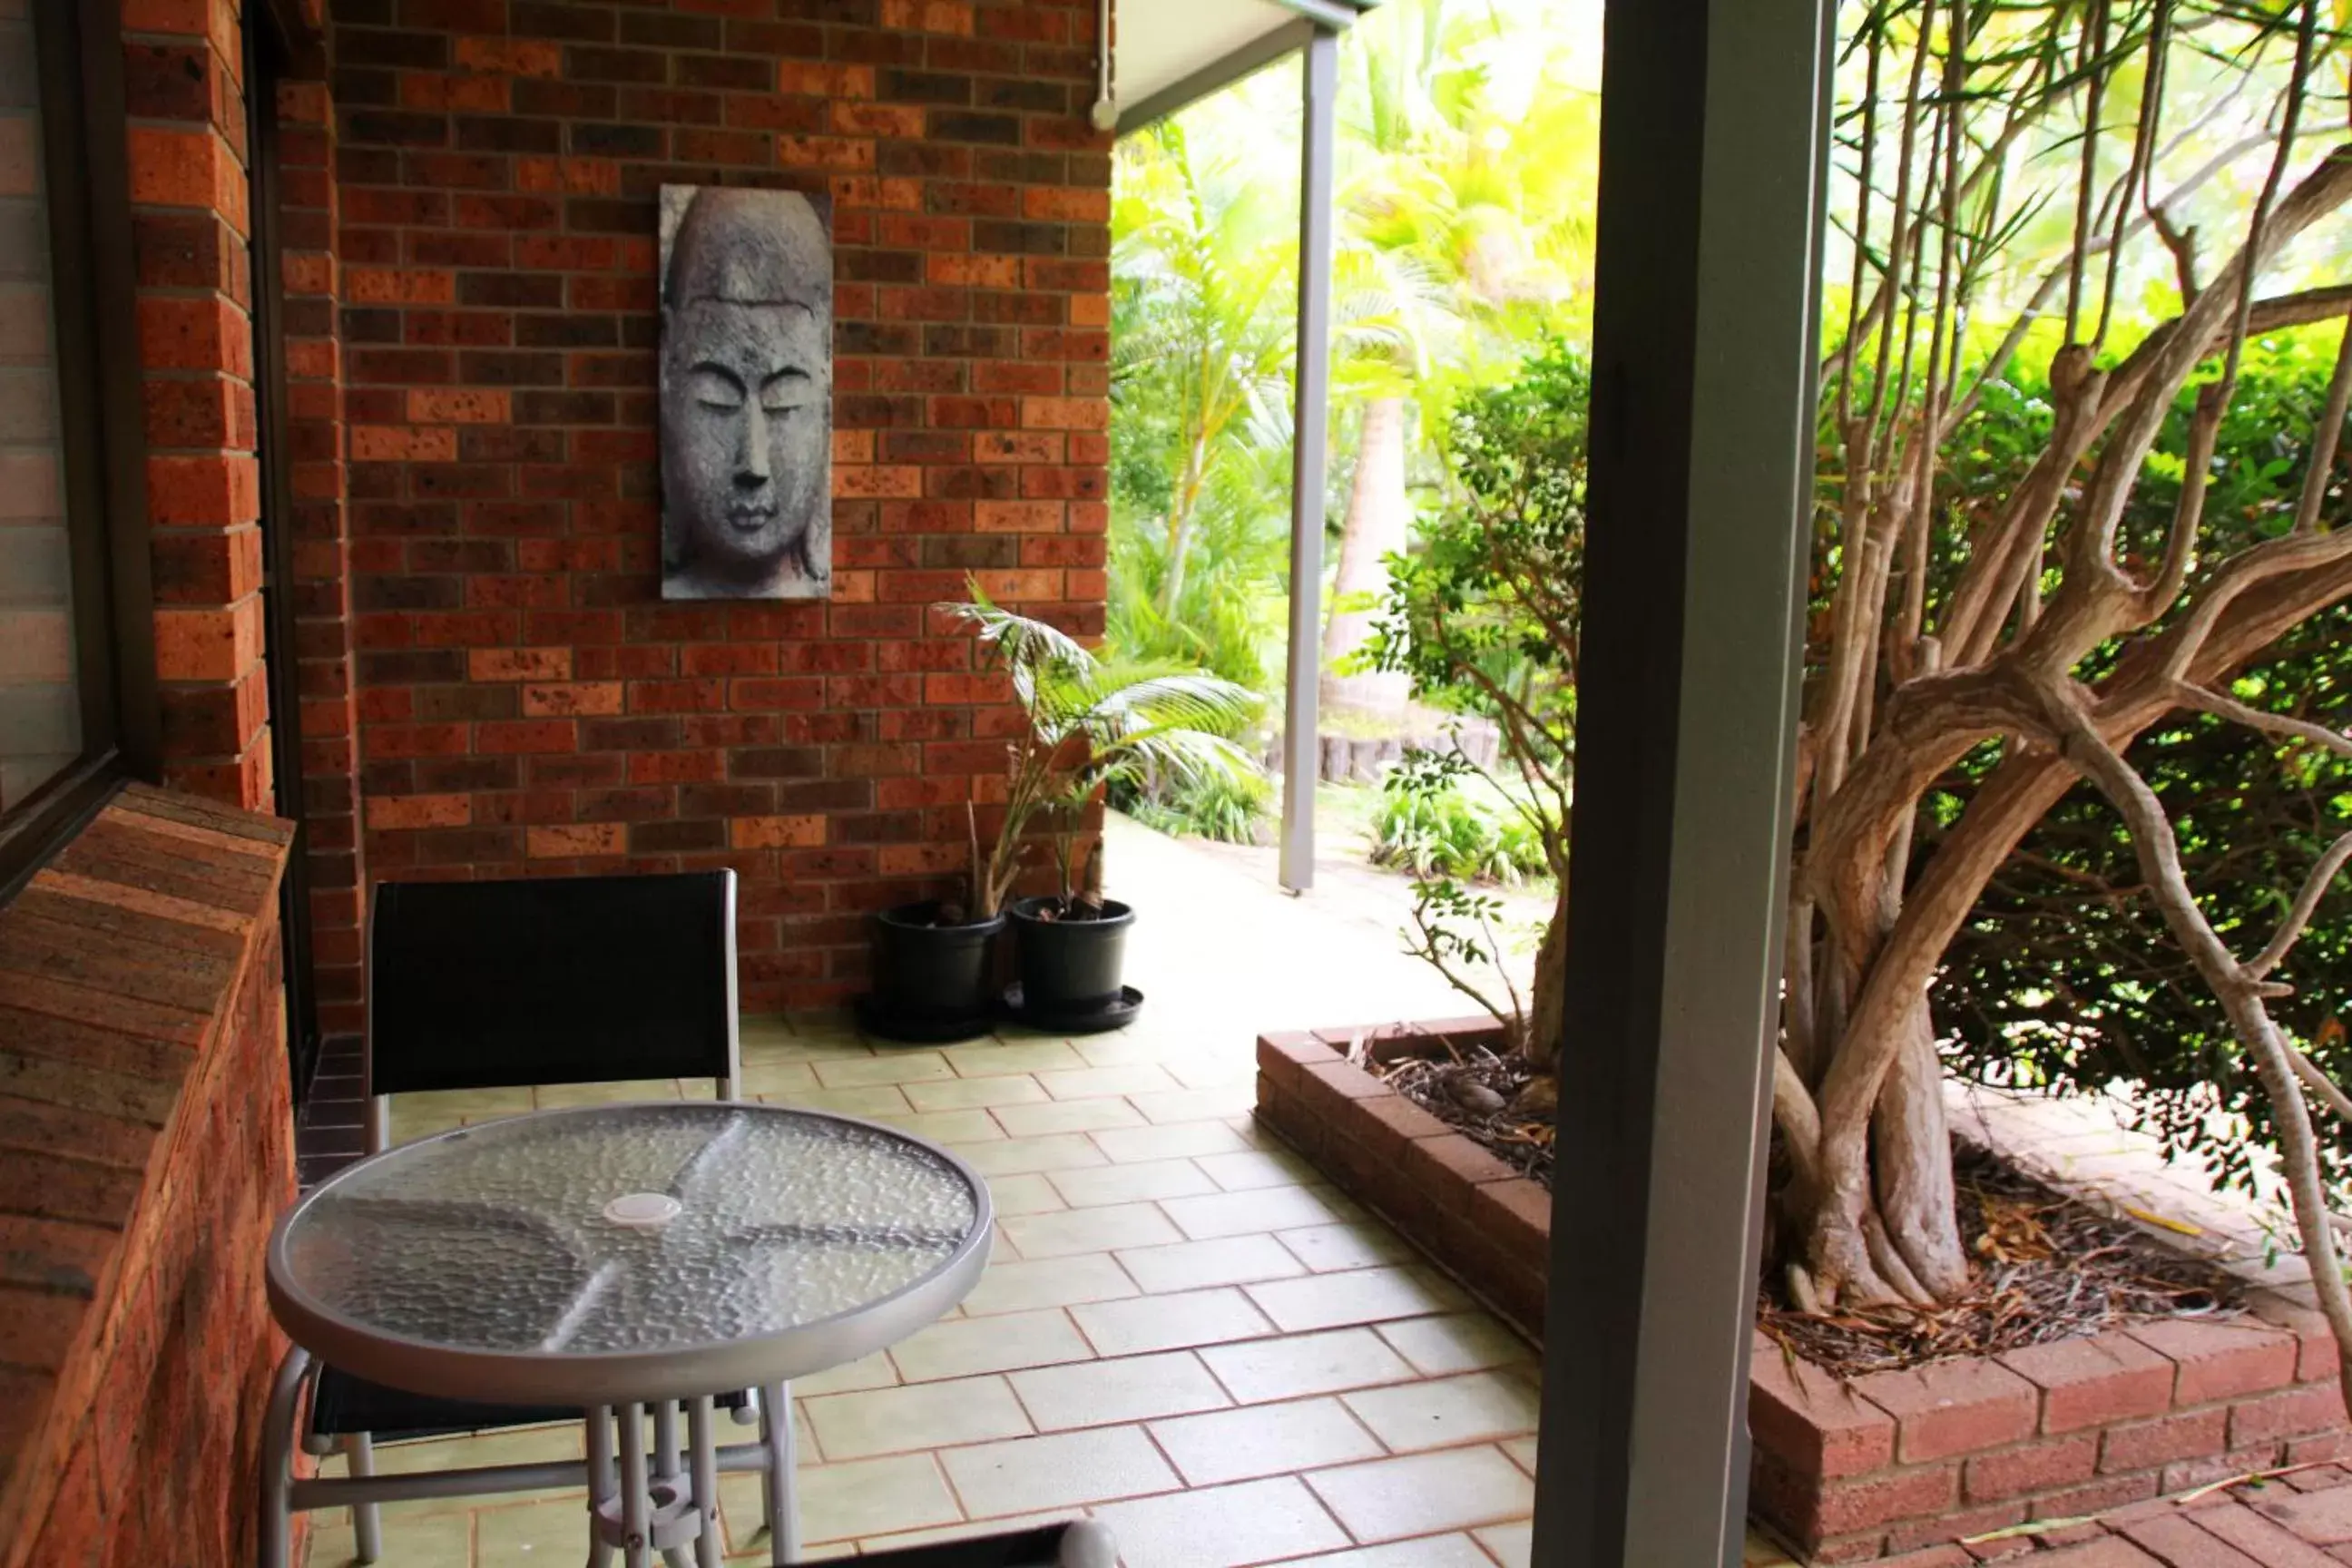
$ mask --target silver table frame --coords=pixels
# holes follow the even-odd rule
[[[940,1267],[901,1289],[844,1313],[764,1334],[668,1350],[593,1352],[495,1352],[425,1341],[380,1330],[322,1303],[296,1282],[288,1250],[289,1232],[313,1203],[382,1163],[492,1123],[437,1134],[359,1160],[305,1195],[278,1220],[267,1249],[267,1289],[273,1313],[297,1345],[281,1366],[269,1404],[264,1453],[289,1453],[302,1396],[319,1369],[314,1355],[369,1381],[440,1397],[500,1404],[579,1405],[586,1415],[586,1459],[379,1477],[365,1438],[346,1445],[351,1476],[299,1479],[273,1472],[265,1477],[262,1568],[287,1568],[290,1512],[346,1505],[361,1511],[361,1555],[375,1556],[373,1503],[586,1486],[591,1525],[590,1568],[604,1568],[618,1551],[629,1568],[648,1568],[656,1552],[674,1568],[719,1568],[723,1555],[716,1501],[719,1473],[751,1470],[763,1475],[775,1563],[799,1563],[790,1381],[877,1352],[945,1315],[975,1286],[988,1260],[994,1215],[987,1183],[961,1160],[929,1142],[875,1122],[818,1111],[728,1100],[729,1111],[832,1121],[913,1146],[955,1171],[974,1194],[974,1220],[960,1246]],[[720,1447],[715,1441],[713,1395],[754,1390],[761,1440]],[[506,1122],[682,1108],[676,1100],[565,1108],[500,1120]]]

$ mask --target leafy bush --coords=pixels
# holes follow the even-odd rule
[[[1463,789],[1450,784],[1433,789],[1401,787],[1384,789],[1372,818],[1374,863],[1407,870],[1419,879],[1454,878],[1500,882],[1515,886],[1549,870],[1539,832],[1520,813],[1507,809],[1498,810],[1471,798]]]
[[[1204,774],[1155,788],[1140,784],[1123,785],[1113,790],[1110,803],[1142,825],[1175,837],[1197,837],[1225,843],[1258,844],[1276,807],[1273,783],[1260,772]]]
[[[1948,1063],[1984,1081],[2090,1094],[2126,1082],[2147,1131],[2234,1184],[2251,1188],[2273,1135],[2269,1104],[2219,1005],[2178,946],[2143,889],[2128,834],[2095,789],[2079,784],[2055,805],[1998,875],[1950,947],[1931,998]],[[2221,932],[2244,952],[2260,948],[2320,851],[2352,822],[2352,762],[2185,710],[2146,732],[2127,753],[2173,820],[2189,880]],[[2219,436],[2207,517],[2226,554],[2246,540],[2285,531],[2334,354],[2333,332],[2305,332],[2250,345],[2237,401]],[[2352,724],[2352,606],[2340,605],[2294,628],[2230,685],[2238,700],[2342,731]],[[2352,1074],[2344,1021],[2352,990],[2352,894],[2340,878],[2276,977],[2295,987],[2273,1014],[2331,1076]],[[2047,414],[2034,388],[2007,388],[1977,416],[1973,450],[1985,466],[2020,447],[2018,427]],[[1915,857],[1929,855],[1992,763],[1990,751],[1967,760],[1922,813]],[[2167,475],[2124,520],[2126,535],[2157,550],[2179,479]],[[2338,1184],[2352,1176],[2352,1128],[2320,1116],[2323,1156]],[[2339,482],[2326,515],[2343,516]]]

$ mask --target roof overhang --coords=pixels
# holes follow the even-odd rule
[[[1118,0],[1114,57],[1120,109],[1118,130],[1123,134],[1161,119],[1304,46],[1317,30],[1343,30],[1381,0]]]

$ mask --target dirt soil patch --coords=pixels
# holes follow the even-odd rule
[[[2243,1289],[2233,1276],[2023,1175],[1977,1146],[1955,1141],[1960,1228],[1973,1254],[1975,1285],[1966,1299],[1936,1310],[1888,1306],[1813,1316],[1799,1311],[1784,1298],[1778,1269],[1769,1272],[1759,1294],[1759,1326],[1787,1350],[1843,1377],[1967,1356],[1983,1356],[2154,1320],[2205,1315],[2230,1317],[2243,1306]]]

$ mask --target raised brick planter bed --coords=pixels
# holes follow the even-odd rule
[[[1815,1563],[1857,1563],[1906,1553],[2034,1520],[2082,1517],[2241,1474],[2352,1454],[2335,1373],[2335,1347],[2317,1314],[2282,1296],[2262,1294],[2250,1315],[2223,1320],[2171,1320],[1983,1358],[1842,1380],[1758,1335],[1750,1377],[1751,1514]],[[1256,1117],[1532,1338],[1541,1334],[1550,1194],[1345,1058],[1359,1037],[1377,1061],[1431,1049],[1432,1037],[1496,1045],[1501,1031],[1482,1018],[1261,1036]]]

